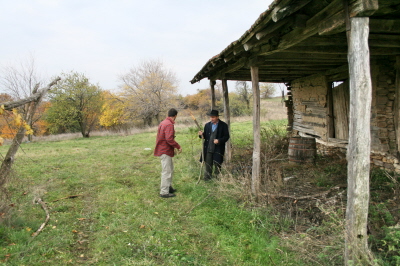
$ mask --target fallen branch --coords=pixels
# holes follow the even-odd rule
[[[36,232],[32,234],[32,237],[36,237],[44,228],[48,222],[50,218],[50,215],[48,210],[46,206],[46,203],[41,200],[41,198],[40,197],[37,201],[37,203],[41,204],[42,207],[46,214],[46,218],[45,220]]]
[[[74,198],[81,196],[84,196],[81,194],[77,194],[79,195],[71,195],[66,197],[60,198],[52,201],[50,202],[54,202],[65,199]]]
[[[346,187],[346,185],[340,185],[330,188],[329,190],[314,194],[305,196],[299,196],[283,194],[276,194],[264,193],[261,195],[267,196],[279,198],[288,198],[296,200],[301,200],[306,199],[319,197],[323,196],[327,194],[333,190],[340,189],[338,188]]]

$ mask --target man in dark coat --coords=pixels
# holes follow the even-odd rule
[[[212,174],[214,166],[217,175],[220,171],[221,165],[223,161],[225,150],[225,144],[230,138],[229,132],[227,124],[219,119],[219,114],[217,110],[212,110],[208,114],[210,117],[210,122],[206,123],[204,127],[204,131],[199,131],[198,133],[200,138],[204,138],[203,153],[205,163],[205,167],[204,180],[209,180],[212,178]],[[202,162],[203,158],[200,159]]]

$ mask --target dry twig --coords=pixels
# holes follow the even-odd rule
[[[339,185],[329,189],[329,190],[314,194],[305,196],[299,196],[283,194],[277,194],[263,193],[264,196],[269,196],[279,198],[290,198],[295,200],[299,200],[313,198],[323,196],[329,193],[330,191],[338,189],[342,187],[346,187],[346,185]]]
[[[79,195],[72,195],[65,197],[54,200],[51,202],[54,202],[65,199],[74,198],[81,196],[84,196],[81,194],[77,194]]]
[[[44,228],[48,222],[50,218],[50,215],[48,210],[46,206],[46,203],[41,200],[41,198],[40,197],[37,201],[37,203],[41,204],[42,207],[46,214],[46,218],[45,220],[36,232],[32,234],[32,237],[36,237]]]

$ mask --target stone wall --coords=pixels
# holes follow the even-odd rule
[[[397,153],[396,139],[393,110],[395,97],[395,80],[396,76],[394,59],[388,57],[382,61],[371,61],[372,91],[371,126],[371,165],[377,167],[400,173],[400,166]],[[299,79],[291,83],[291,91],[293,98],[293,114],[294,114],[292,135],[313,136],[317,138],[320,142],[317,146],[318,153],[322,155],[337,155],[340,157],[345,157],[346,151],[346,146],[342,143],[338,144],[328,140],[327,133],[327,84],[325,76],[310,76],[310,77]]]
[[[293,129],[297,131],[301,132],[310,136],[314,136],[326,139],[327,132],[326,127],[327,86],[326,78],[320,75],[318,76],[313,76],[296,80],[291,83],[291,91],[293,98],[293,111],[294,115],[293,124]]]

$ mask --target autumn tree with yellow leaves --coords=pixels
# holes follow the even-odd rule
[[[127,127],[129,124],[129,119],[127,111],[127,104],[120,96],[109,91],[104,91],[103,96],[104,102],[102,108],[102,112],[99,118],[99,124],[106,129],[113,130],[117,131]]]
[[[174,72],[166,68],[160,60],[148,60],[142,62],[137,66],[130,69],[129,72],[120,76],[120,80],[122,81],[123,99],[127,104],[127,109],[129,112],[132,119],[140,118],[144,124],[150,126],[155,118],[158,124],[164,117],[162,117],[169,108],[176,107],[177,91],[178,81]]]

